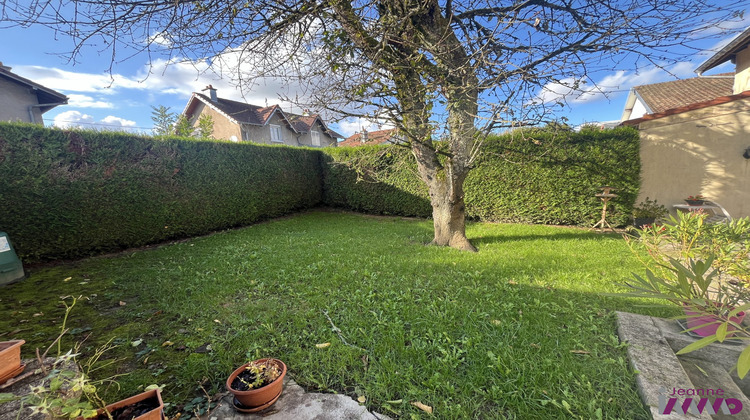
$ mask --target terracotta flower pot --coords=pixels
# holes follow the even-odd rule
[[[688,329],[697,328],[691,331],[702,337],[706,337],[715,334],[719,326],[722,322],[717,315],[688,306],[683,306],[684,312],[687,317],[686,321]],[[730,321],[737,324],[741,323],[746,313],[740,312],[734,317],[730,318]],[[729,324],[727,330],[727,336],[731,337],[736,329],[733,325]]]
[[[259,362],[270,361],[280,368],[281,373],[277,379],[265,386],[247,391],[240,391],[232,388],[231,384],[240,373],[246,370],[250,363],[244,364],[233,372],[227,380],[226,385],[227,390],[234,394],[235,398],[239,403],[250,411],[254,409],[260,410],[269,407],[281,394],[283,387],[283,380],[288,368],[281,360],[269,358],[267,359],[260,359],[253,362]]]
[[[153,389],[106,406],[106,410],[111,413],[121,408],[126,407],[151,398],[156,398],[158,402],[158,407],[151,410],[138,416],[133,418],[133,420],[160,420],[164,419],[163,414],[163,406],[164,406],[159,389]],[[98,418],[107,418],[105,413],[101,410]],[[128,417],[129,420],[132,417]]]
[[[13,340],[11,341],[0,342],[0,384],[1,384],[21,373],[24,366],[21,365],[20,351],[22,345],[26,342],[23,340]]]
[[[704,204],[705,202],[705,200],[689,200],[685,199],[686,203],[691,206],[700,206]]]

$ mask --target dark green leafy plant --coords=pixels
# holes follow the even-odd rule
[[[659,204],[657,200],[652,200],[647,197],[644,201],[635,206],[633,210],[633,217],[637,219],[658,219],[663,217],[668,214],[668,210],[664,205]]]
[[[645,278],[634,273],[634,279],[625,284],[631,289],[627,296],[659,299],[665,301],[665,305],[674,305],[689,309],[696,314],[714,319],[712,323],[717,325],[716,333],[703,338],[680,350],[677,354],[684,354],[704,347],[716,341],[722,342],[729,336],[728,331],[739,330],[743,334],[731,334],[733,339],[750,340],[750,331],[735,318],[741,313],[750,309],[750,289],[747,284],[750,277],[750,264],[747,257],[750,250],[750,219],[739,219],[726,223],[705,224],[706,214],[699,212],[686,212],[670,217],[670,222],[660,226],[654,226],[636,230],[636,236],[626,237],[635,255],[641,255],[641,250],[647,251],[649,258],[641,260],[646,267]],[[750,371],[750,346],[746,346],[738,359],[737,366],[738,375],[742,378]]]

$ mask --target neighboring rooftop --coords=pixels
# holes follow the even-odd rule
[[[373,145],[382,144],[390,141],[396,135],[397,131],[394,127],[393,129],[388,129],[373,131],[371,132],[365,131],[354,134],[338,144],[341,147],[353,147],[367,145]]]
[[[730,60],[734,62],[738,53],[746,48],[750,43],[750,28],[748,28],[732,40],[715,54],[698,67],[695,71],[698,75],[702,75],[703,73],[724,63]]]
[[[200,93],[193,93],[193,96],[205,104],[214,108],[239,124],[264,125],[269,121],[274,113],[278,112],[289,124],[292,129],[299,133],[305,133],[310,131],[314,125],[315,121],[319,120],[322,125],[330,136],[336,138],[344,138],[340,134],[328,128],[320,116],[316,114],[308,115],[299,115],[283,111],[281,107],[277,105],[262,107],[241,102],[220,98],[213,100],[210,97]],[[184,114],[192,114],[196,102],[191,100],[186,107]]]
[[[39,107],[40,111],[43,113],[59,105],[66,104],[68,100],[68,97],[54,90],[50,89],[30,80],[11,72],[11,67],[5,66],[0,61],[0,77],[7,79],[30,89],[36,93],[39,105],[44,105]]]
[[[660,113],[671,109],[683,107],[692,104],[708,101],[719,97],[728,96],[733,94],[734,73],[728,73],[710,77],[699,77],[638,86],[634,88],[635,92],[650,109],[650,113]]]

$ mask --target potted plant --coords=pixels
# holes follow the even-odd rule
[[[668,211],[666,207],[658,203],[657,200],[652,200],[648,197],[642,202],[633,208],[634,224],[636,228],[642,228],[647,225],[651,225],[658,219],[667,215]]]
[[[683,308],[687,331],[702,337],[721,335],[720,340],[734,335],[734,331],[738,329],[745,315],[743,311],[737,310],[748,297],[750,293],[743,291],[741,285],[720,281],[717,277],[719,272],[712,268],[713,258],[703,261],[690,259],[686,265],[673,258],[668,258],[672,267],[667,267],[658,274],[647,268],[645,278],[634,274],[634,280],[625,284],[633,290],[628,296],[662,299]]]
[[[66,310],[61,327],[61,332],[44,353],[37,352],[38,369],[34,372],[43,376],[38,384],[31,386],[30,392],[20,397],[5,393],[0,394],[0,404],[19,399],[22,404],[19,414],[27,407],[29,415],[43,415],[49,418],[59,419],[132,420],[163,420],[163,403],[158,386],[152,385],[146,388],[145,392],[107,406],[97,392],[97,385],[112,378],[95,381],[89,380],[89,373],[99,368],[98,363],[104,354],[112,348],[108,343],[95,349],[92,356],[82,365],[76,360],[80,344],[75,345],[75,349],[62,354],[60,341],[67,332],[66,324],[69,315],[78,300],[75,297],[70,305],[63,299]],[[57,344],[57,358],[47,358],[47,354]]]
[[[750,309],[750,245],[750,218],[735,219],[725,224],[705,224],[706,215],[694,211],[670,216],[670,221],[657,228],[650,227],[638,230],[637,234],[626,238],[632,250],[646,267],[645,277],[634,275],[634,279],[625,284],[632,290],[624,295],[660,299],[668,306],[677,306],[683,309],[685,315],[678,317],[686,320],[685,331],[703,337],[678,351],[678,355],[700,349],[714,342],[721,342],[732,336],[744,341],[750,339],[750,329],[741,323],[745,313]],[[743,379],[750,371],[750,346],[746,346],[738,358],[737,375]],[[641,258],[647,253],[651,258]]]
[[[234,396],[234,405],[237,410],[243,412],[256,412],[270,407],[281,395],[283,388],[283,380],[287,370],[286,365],[280,360],[272,358],[265,358],[252,361],[241,366],[230,375],[226,382],[226,387]]]
[[[0,342],[0,384],[4,383],[8,380],[18,375],[24,370],[25,366],[21,361],[20,353],[21,347],[25,342],[24,340],[12,340],[8,341]]]
[[[700,194],[693,196],[689,196],[684,200],[686,201],[688,205],[695,206],[699,206],[704,204],[706,200],[706,198]]]
[[[103,409],[99,409],[96,416],[91,419],[97,420],[106,420],[110,419],[117,420],[161,420],[164,418],[163,413],[163,402],[160,393],[160,388],[154,385],[146,387],[146,391],[113,404],[108,405]]]

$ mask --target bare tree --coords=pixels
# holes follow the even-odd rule
[[[720,24],[741,16],[741,5],[729,6],[722,0],[367,0],[244,1],[218,0],[193,1],[157,0],[3,0],[3,21],[24,25],[37,24],[50,26],[75,38],[77,47],[73,57],[87,44],[101,45],[111,53],[113,64],[124,54],[168,52],[174,56],[236,65],[238,83],[251,83],[258,76],[292,75],[309,86],[303,101],[344,115],[385,118],[397,126],[416,159],[420,176],[429,188],[435,228],[433,244],[476,250],[465,236],[464,183],[486,135],[495,128],[537,123],[546,117],[549,105],[566,100],[562,96],[551,102],[541,95],[545,87],[565,88],[569,93],[589,94],[597,89],[591,75],[604,69],[621,69],[626,62],[634,70],[645,66],[664,66],[676,60],[677,47],[693,46],[699,39],[717,35]]]

